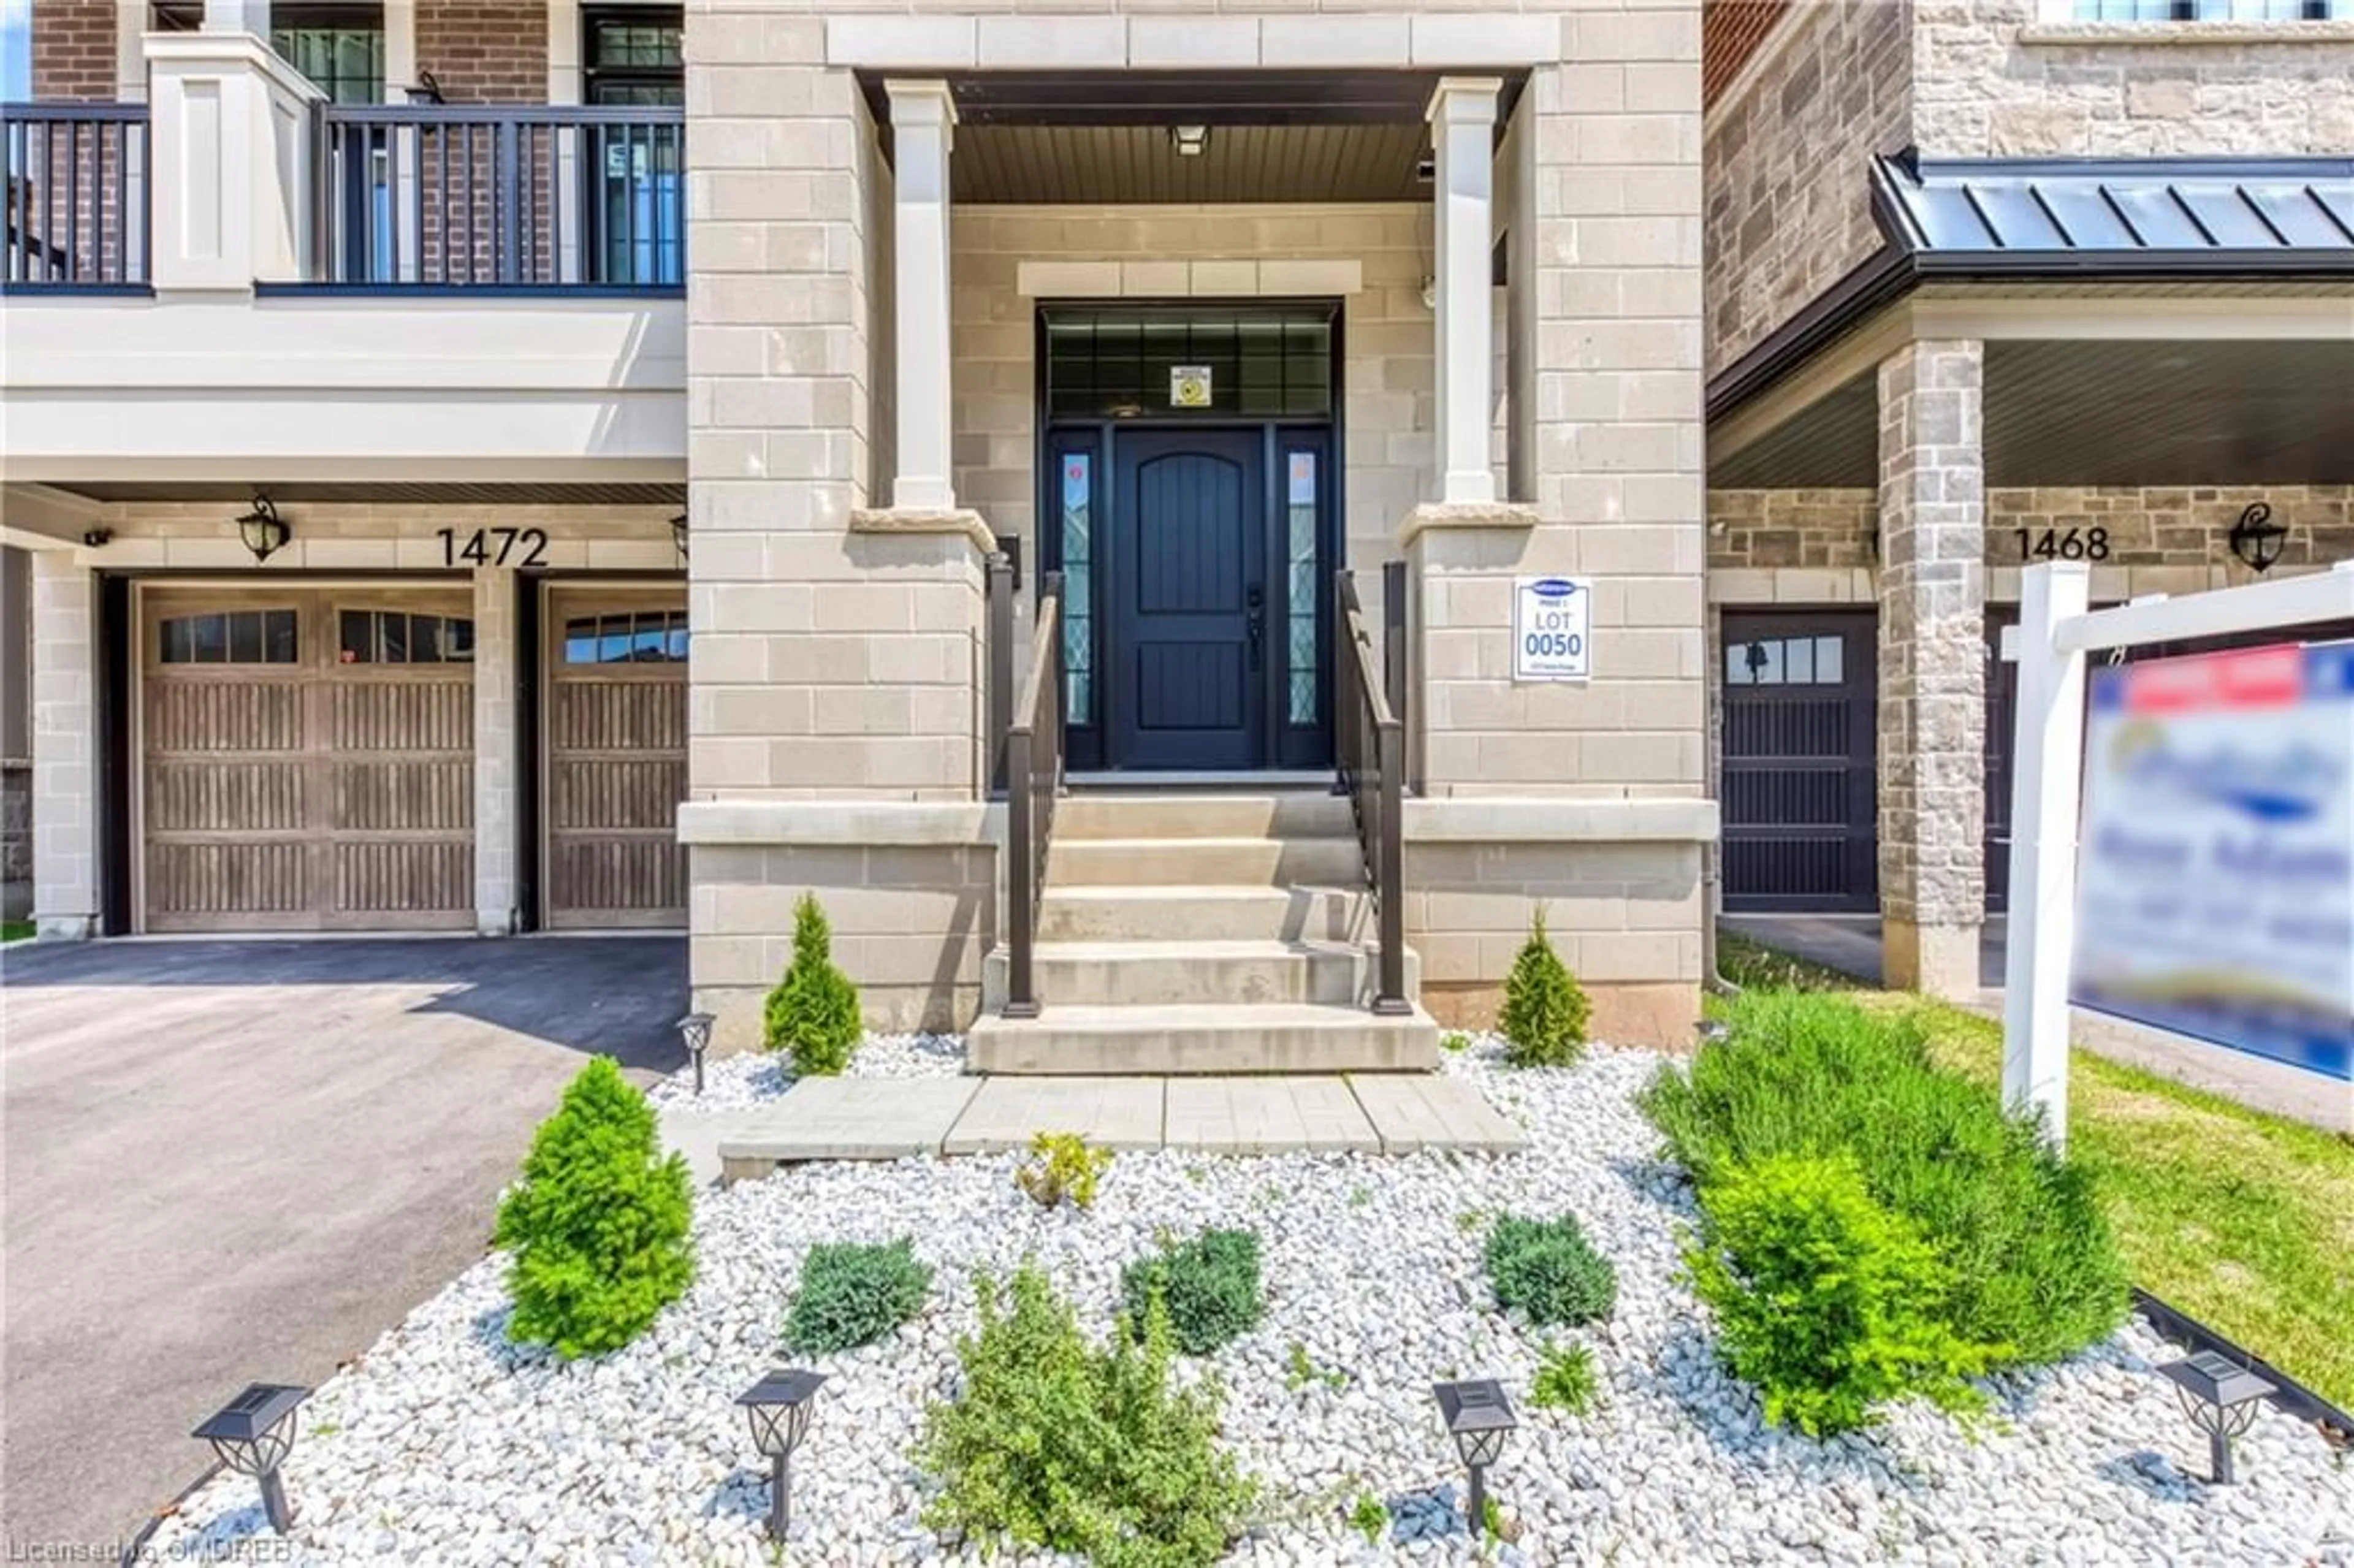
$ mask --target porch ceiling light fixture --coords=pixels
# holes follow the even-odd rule
[[[240,539],[260,564],[291,540],[291,527],[278,514],[274,505],[265,493],[256,493],[249,511],[236,519]]]
[[[311,1391],[302,1386],[255,1383],[248,1387],[193,1431],[192,1436],[207,1441],[223,1465],[234,1472],[257,1478],[270,1525],[281,1536],[291,1531],[293,1518],[279,1471],[294,1440],[293,1414]]]
[[[688,529],[688,514],[681,514],[670,518],[669,524],[673,533],[674,546],[681,560],[685,562],[689,557]]]
[[[693,1063],[695,1093],[700,1097],[705,1089],[705,1055],[709,1044],[715,1016],[705,1012],[693,1012],[680,1019],[675,1025]]]
[[[1435,1384],[1433,1391],[1443,1422],[1469,1473],[1469,1524],[1475,1540],[1485,1523],[1485,1471],[1498,1457],[1518,1422],[1500,1384],[1491,1379]]]
[[[790,1457],[806,1435],[811,1414],[811,1401],[826,1379],[822,1373],[776,1366],[736,1400],[747,1412],[755,1446],[771,1463],[771,1489],[768,1530],[772,1540],[784,1542],[790,1526]]]
[[[2227,541],[2234,556],[2257,573],[2263,573],[2279,560],[2288,531],[2286,525],[2272,522],[2272,509],[2267,503],[2257,502],[2245,508],[2230,531]]]
[[[2276,1392],[2275,1384],[2211,1349],[2158,1367],[2158,1372],[2175,1384],[2178,1401],[2194,1426],[2208,1436],[2211,1447],[2211,1478],[2215,1485],[2230,1485],[2236,1479],[2231,1442],[2251,1427],[2259,1404]]]
[[[1170,143],[1178,154],[1184,157],[1199,157],[1205,154],[1210,140],[1210,128],[1204,124],[1171,126],[1169,133]]]

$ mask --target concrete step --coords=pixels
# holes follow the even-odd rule
[[[1054,832],[1056,843],[1083,839],[1289,838],[1354,837],[1354,825],[1348,800],[1320,789],[1248,793],[1171,789],[1135,794],[1076,791],[1057,803]]]
[[[1266,885],[1162,885],[1058,886],[1050,878],[1041,903],[1039,938],[1042,943],[1225,940],[1360,940],[1370,933],[1371,898],[1362,887],[1272,887]]]
[[[1437,1066],[1438,1027],[1418,1009],[1407,1016],[1379,1017],[1358,1008],[1290,1003],[1110,1007],[1049,1004],[1038,1018],[1019,1020],[984,1013],[967,1033],[968,1072],[1015,1075],[1109,1075],[1302,1074],[1428,1072]]]
[[[1208,940],[1165,942],[1044,942],[1035,951],[1037,993],[1050,1005],[1113,1006],[1282,1002],[1354,1006],[1369,1001],[1378,981],[1378,952],[1370,947],[1331,941]],[[1006,990],[1007,953],[1000,947],[985,959],[983,1008],[992,1014],[1002,1007]],[[1406,995],[1418,994],[1418,957],[1409,948],[1405,954]]]
[[[1267,838],[1249,837],[1111,839],[1065,839],[1058,833],[1049,850],[1047,885],[1200,885],[1291,886],[1299,884],[1349,885],[1363,882],[1362,853],[1356,837]]]

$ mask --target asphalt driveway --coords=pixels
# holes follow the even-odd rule
[[[5,1447],[0,1449],[0,1518],[6,1556],[124,1540],[209,1462],[189,1428],[249,1380],[319,1383],[484,1251],[497,1192],[516,1172],[533,1130],[589,1054],[613,1054],[641,1084],[684,1060],[671,1025],[685,1007],[684,941],[661,937],[504,940],[202,941],[11,946],[0,950],[0,1101],[6,1186],[0,1202],[0,1329],[5,1329]]]

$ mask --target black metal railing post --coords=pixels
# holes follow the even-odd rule
[[[993,793],[1003,795],[1008,787],[1007,739],[1013,717],[1014,624],[1014,597],[1013,564],[1006,553],[991,552],[985,560],[988,625],[988,747],[990,788]]]
[[[1405,731],[1387,694],[1393,677],[1378,668],[1352,573],[1336,572],[1336,622],[1341,643],[1337,684],[1336,737],[1341,779],[1352,806],[1363,864],[1375,906],[1379,948],[1376,985],[1370,1011],[1386,1016],[1411,1014],[1414,1005],[1405,993],[1404,943],[1403,806],[1405,761]]]
[[[1008,983],[1002,1016],[1029,1019],[1039,1014],[1034,960],[1038,921],[1057,801],[1065,779],[1065,664],[1060,622],[1064,581],[1061,573],[1043,577],[1023,682],[1005,738],[1008,827],[1007,842]]]

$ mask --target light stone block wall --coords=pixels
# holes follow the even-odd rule
[[[1708,371],[1717,373],[1753,347],[1818,294],[1878,250],[1882,240],[1868,206],[1868,163],[1872,153],[1894,153],[1909,142],[1914,0],[1819,0],[1791,6],[1746,71],[1707,116]]]
[[[516,701],[519,658],[515,570],[491,567],[474,573],[474,855],[476,928],[481,937],[514,935],[520,924],[519,863],[521,735]]]
[[[443,572],[449,570],[439,530],[452,529],[462,541],[476,529],[540,529],[549,541],[537,565],[551,570],[653,574],[675,573],[681,565],[670,520],[680,509],[675,503],[618,506],[283,502],[277,505],[292,535],[260,571]],[[90,524],[111,532],[111,541],[97,549],[77,548],[71,556],[83,566],[111,570],[201,569],[244,574],[256,572],[256,561],[239,536],[234,518],[248,508],[239,501],[110,503],[90,514]]]
[[[1909,0],[1915,22],[1910,51],[1914,88],[1913,138],[1925,156],[2130,156],[2337,154],[2354,153],[2354,28],[2289,22],[2139,28],[2055,26],[2041,22],[2039,0]]]
[[[1985,719],[1983,417],[1984,344],[1975,341],[1922,340],[1908,344],[1882,363],[1879,374],[1881,481],[1879,501],[1882,544],[1879,630],[1878,775],[1879,863],[1885,978],[1893,986],[1963,999],[1977,994],[1979,969],[1978,931],[1984,906],[1983,741]]]
[[[32,556],[34,916],[43,937],[78,938],[96,934],[99,915],[99,874],[96,809],[98,773],[96,708],[97,606],[94,574],[65,552],[43,550]]]

